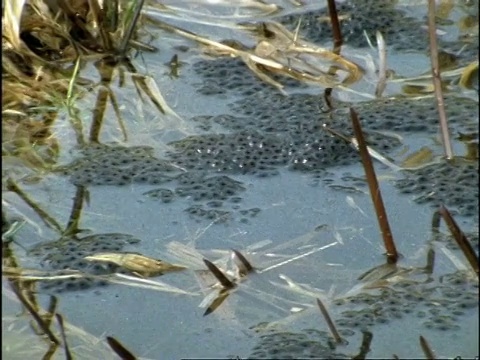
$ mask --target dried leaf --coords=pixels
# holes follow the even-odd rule
[[[86,256],[85,259],[91,261],[98,261],[112,263],[117,265],[125,269],[139,274],[143,276],[150,277],[159,276],[169,272],[180,271],[186,269],[186,267],[172,264],[156,259],[150,258],[141,254],[129,253],[97,253],[97,254]]]
[[[412,169],[417,168],[431,162],[433,159],[433,152],[430,148],[426,147],[422,147],[422,148],[413,153],[409,155],[403,160],[402,165],[403,168],[407,168]]]
[[[473,83],[476,77],[478,83],[478,69],[479,63],[477,59],[477,61],[473,62],[467,66],[465,68],[462,73],[459,81],[459,85],[468,89],[472,89],[473,87]]]
[[[4,4],[4,9],[3,26],[4,36],[8,39],[15,49],[19,50],[21,46],[20,31],[20,22],[22,11],[24,7],[25,0],[6,0]]]

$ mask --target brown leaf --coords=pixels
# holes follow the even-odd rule
[[[186,269],[184,266],[176,265],[160,260],[151,258],[140,254],[130,253],[98,253],[93,255],[85,257],[85,260],[106,262],[115,264],[125,269],[136,273],[142,276],[150,277],[159,276],[169,272],[180,271]]]

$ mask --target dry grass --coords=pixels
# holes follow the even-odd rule
[[[109,88],[116,67],[124,67],[131,75],[138,92],[147,94],[159,112],[177,116],[166,102],[153,79],[137,73],[127,55],[130,48],[149,48],[137,40],[136,27],[143,1],[133,2],[126,10],[107,6],[102,10],[96,1],[73,1],[58,2],[58,7],[49,7],[50,2],[39,0],[22,1],[6,0],[4,15],[2,98],[2,128],[6,137],[2,144],[3,155],[19,158],[30,167],[47,171],[56,161],[59,151],[58,143],[52,131],[59,106],[65,106],[73,119],[76,115],[76,100],[93,88],[99,88],[93,123],[89,136],[90,143],[99,141],[106,106],[110,103],[115,110],[126,141],[127,134],[122,122],[116,96]],[[236,27],[237,30],[255,34],[257,41],[252,48],[232,46],[151,18],[148,20],[164,30],[200,44],[205,53],[216,56],[238,57],[263,81],[282,91],[284,86],[272,76],[280,75],[324,87],[348,90],[348,86],[360,80],[364,74],[362,68],[335,49],[331,51],[304,41],[281,25],[274,22],[260,26]],[[85,348],[102,341],[83,332],[56,314],[61,333],[51,327],[55,308],[44,310],[39,307],[34,295],[35,282],[92,276],[78,272],[55,274],[25,269],[18,265],[9,248],[10,238],[16,231],[16,227],[5,233],[3,273],[12,289],[4,292],[24,307],[52,344],[43,358],[52,357],[59,346],[64,346],[66,358],[71,357],[67,344],[67,336],[85,337]],[[223,259],[214,263],[199,257],[194,248],[171,245],[171,250],[185,262],[208,268],[220,287],[213,300],[207,297],[209,303],[204,315],[210,314],[221,305],[243,277],[258,276],[321,251],[337,244],[337,241],[273,261],[258,271],[240,251],[232,250],[237,277],[231,277],[222,269]],[[184,270],[184,266],[171,264],[139,254],[100,253],[90,256],[88,260],[105,261],[125,267],[137,274],[145,276],[159,275],[165,272]],[[75,235],[87,196],[83,188],[78,187],[68,224],[64,227],[24,193],[14,181],[9,179],[6,183],[7,189],[16,193],[37,213],[47,226],[62,234]],[[363,289],[387,286],[406,279],[416,272],[433,272],[433,253],[428,252],[427,267],[403,269],[391,264],[385,264],[370,271],[361,279],[369,285],[361,284]],[[100,279],[128,286],[198,297],[199,292],[187,291],[159,281],[148,280],[138,276],[115,274]],[[461,87],[471,87],[479,61],[462,68],[452,70],[442,75],[459,78]],[[396,262],[397,254],[383,208],[378,217],[390,262]],[[280,285],[292,292],[314,298],[319,296],[320,290],[295,282],[281,273],[278,277],[287,283]],[[80,76],[85,63],[98,60],[98,71],[103,77],[100,83],[96,84]],[[376,95],[380,97],[387,82],[384,47],[379,45],[381,61],[380,81]],[[136,358],[113,337],[107,337],[107,342],[118,355],[124,358]],[[317,301],[336,340],[340,344],[341,339],[323,304]],[[372,334],[365,332],[361,352],[353,358],[362,359],[369,350]],[[461,243],[465,237],[445,212],[445,219]],[[252,0],[248,3],[268,13],[278,9]],[[376,203],[380,197],[377,182],[373,173],[371,192]],[[478,276],[478,259],[463,250]],[[362,149],[362,157],[369,157],[364,142],[346,139]],[[308,243],[313,237],[308,233],[305,238],[292,240],[295,245]],[[432,356],[425,339],[420,340],[426,356]],[[337,48],[341,43],[341,34],[337,30],[334,41]],[[257,291],[261,295],[271,303],[274,296]],[[431,75],[419,79],[397,80],[403,82],[431,79]],[[254,293],[255,289],[242,285],[243,290]],[[280,246],[270,252],[285,249]]]

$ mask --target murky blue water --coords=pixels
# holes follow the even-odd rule
[[[273,253],[288,259],[321,247],[327,247],[247,280],[231,295],[216,313],[203,317],[205,308],[198,307],[204,297],[192,270],[166,275],[157,279],[187,291],[189,295],[118,285],[60,294],[58,311],[69,322],[100,338],[114,336],[139,357],[153,359],[206,358],[236,356],[247,357],[259,340],[259,335],[251,329],[261,323],[270,322],[279,331],[300,332],[304,329],[328,330],[315,304],[315,296],[295,293],[281,276],[285,275],[297,283],[306,284],[326,300],[333,318],[340,318],[341,310],[333,306],[332,300],[346,295],[358,282],[358,277],[373,267],[384,263],[382,242],[368,189],[364,183],[344,178],[363,178],[363,170],[359,162],[353,165],[329,169],[329,173],[316,178],[312,175],[280,168],[278,175],[266,178],[249,175],[230,175],[245,185],[241,203],[227,205],[233,218],[225,223],[214,224],[210,221],[192,217],[184,210],[193,203],[186,197],[167,204],[144,195],[158,185],[92,186],[88,188],[88,201],[84,205],[80,227],[95,233],[123,233],[141,239],[140,245],[125,249],[175,263],[182,261],[167,250],[172,241],[193,245],[213,257],[211,250],[218,249],[226,253],[233,248],[260,262],[259,267],[267,268],[273,259],[266,255]],[[162,158],[168,149],[166,143],[199,132],[189,118],[193,116],[223,114],[229,111],[226,105],[236,99],[234,95],[203,96],[196,93],[194,85],[203,82],[190,67],[198,58],[196,46],[178,37],[160,32],[154,43],[161,50],[155,54],[144,54],[135,60],[140,69],[154,78],[167,103],[183,120],[157,114],[151,105],[139,103],[133,86],[117,90],[129,137],[125,145],[151,145],[156,155]],[[425,335],[438,356],[471,356],[478,353],[478,306],[465,309],[456,322],[460,327],[453,332],[424,328],[422,319],[411,315],[371,327],[374,336],[368,358],[387,357],[396,354],[401,357],[419,357],[421,352],[417,337]],[[415,204],[411,196],[399,195],[391,180],[401,175],[375,161],[376,169],[394,237],[402,257],[400,267],[425,267],[433,210],[429,206]],[[32,183],[20,181],[22,189],[63,226],[68,220],[76,188],[65,177],[49,174]],[[16,211],[32,221],[16,234],[16,241],[26,248],[57,239],[59,235],[42,224],[37,214],[12,192],[3,193],[8,211]],[[429,70],[429,59],[422,54],[390,55],[388,64],[398,75],[415,76]],[[76,153],[71,131],[66,124],[57,125],[62,142],[62,162],[67,163]],[[404,138],[409,153],[426,145],[441,155],[441,145],[431,136],[414,136]],[[101,132],[101,141],[121,141],[121,133],[111,108]],[[165,65],[177,51],[176,45],[186,45],[190,48],[179,56],[183,63],[178,80],[168,77],[169,68]],[[448,274],[458,270],[445,253],[437,251],[434,274]],[[238,32],[192,24],[193,30],[203,32],[217,39],[235,38]],[[361,333],[357,328],[348,345],[339,350],[354,355],[360,347]],[[36,268],[35,261],[19,247],[16,254],[24,267]],[[458,217],[459,224],[467,231],[478,231],[478,223],[470,218]],[[353,86],[354,90],[371,93],[376,85],[364,79]],[[338,99],[359,101],[362,97],[338,91]],[[84,108],[85,128],[89,126],[91,106]],[[271,243],[261,249],[250,250],[253,245],[268,239]],[[387,87],[386,95],[398,93],[399,85]],[[463,153],[465,146],[455,141],[455,153]],[[392,157],[399,162],[404,158],[400,148]],[[303,312],[291,316],[293,307],[303,308]],[[306,90],[321,95],[321,89]],[[6,307],[1,310],[10,314],[13,310]],[[77,351],[75,357],[82,358],[82,351]],[[49,297],[40,294],[43,303]],[[92,105],[91,98],[82,101]]]

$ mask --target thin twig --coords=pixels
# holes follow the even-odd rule
[[[10,285],[13,291],[19,300],[31,315],[42,330],[52,343],[58,344],[59,346],[60,342],[46,324],[40,315],[25,298],[24,294],[18,285],[18,281],[10,281]]]
[[[442,91],[442,86],[439,63],[435,21],[435,0],[428,0],[428,27],[429,31],[430,53],[432,68],[433,81],[438,110],[443,144],[446,157],[449,159],[453,158],[453,151],[451,145],[449,132],[447,119]]]
[[[123,360],[136,360],[137,358],[128,350],[118,341],[114,338],[109,336],[106,337],[107,341],[109,345],[116,354]]]
[[[328,0],[328,7],[330,19],[332,26],[332,33],[334,44],[332,52],[336,54],[336,55],[340,55],[341,47],[343,43],[343,38],[341,32],[339,23],[338,14],[336,10],[336,5],[334,0]],[[329,110],[333,110],[332,93],[333,88],[327,87],[324,92],[324,100]],[[331,66],[327,72],[331,75],[335,75],[336,71],[335,67]]]
[[[49,227],[61,233],[63,232],[63,230],[59,223],[45,211],[26,194],[10,177],[6,181],[6,185],[8,190],[14,192],[34,210],[45,224]]]
[[[467,238],[454,219],[451,215],[447,208],[441,205],[439,211],[440,214],[443,218],[455,240],[467,259],[467,260],[475,272],[479,277],[479,260]]]
[[[56,296],[51,296],[49,305],[46,316],[43,317],[46,325],[49,329],[50,328],[53,317],[55,315],[57,306],[58,304],[58,300]]]
[[[129,23],[123,39],[118,49],[118,52],[121,57],[125,57],[127,48],[129,43],[131,39],[136,25],[142,9],[144,4],[144,0],[139,0],[135,2],[135,8],[133,11],[133,15]]]
[[[435,358],[434,352],[433,351],[424,337],[420,335],[419,339],[421,347],[427,359],[434,360]]]
[[[97,28],[99,33],[102,44],[103,49],[108,52],[112,50],[112,42],[110,36],[108,32],[107,25],[105,22],[106,18],[105,9],[100,8],[99,2],[95,1],[89,1],[90,10],[97,24]]]
[[[432,216],[431,227],[432,233],[437,234],[438,234],[440,230],[440,226],[441,216],[440,212],[437,209]]]
[[[336,8],[335,0],[328,0],[328,9],[331,22],[332,26],[332,32],[334,43],[334,47],[333,52],[339,55],[340,49],[343,43],[343,40],[340,28],[337,11]]]
[[[87,189],[83,186],[77,186],[72,207],[71,213],[69,217],[68,223],[64,232],[64,235],[74,235],[78,233],[78,224],[79,224],[83,208],[83,204],[85,200],[86,193]]]
[[[387,255],[387,261],[390,263],[397,263],[398,255],[394,242],[388,220],[382,197],[371,159],[369,155],[359,120],[354,108],[350,108],[350,113],[354,131],[358,144],[360,155],[362,159],[371,196],[376,212],[379,225],[382,235]]]
[[[63,317],[59,314],[55,314],[55,315],[60,328],[60,331],[64,346],[66,360],[72,360],[73,358],[71,353],[67,342],[65,330],[64,325]]]
[[[387,59],[386,46],[385,41],[380,31],[377,31],[376,34],[377,45],[379,54],[379,77],[377,85],[375,91],[375,96],[379,98],[381,97],[384,90],[385,90],[387,77],[387,65],[386,63]]]
[[[118,19],[119,11],[118,0],[109,0],[111,1],[107,1],[103,2],[103,10],[105,18],[103,24],[104,29],[108,32],[112,32],[112,33],[116,31],[118,26]]]
[[[331,318],[326,308],[322,302],[318,297],[316,300],[319,308],[322,314],[326,321],[330,331],[335,340],[335,342],[339,344],[342,343],[342,339],[339,334],[332,319]]]
[[[12,290],[20,302],[31,315],[42,331],[50,340],[51,344],[60,345],[60,342],[50,329],[50,322],[45,321],[39,312],[38,305],[35,299],[28,299],[27,295],[31,295],[33,293],[25,288],[28,282],[8,276],[6,277]],[[17,269],[21,271],[10,247],[10,243],[2,243],[2,254],[3,266]],[[51,347],[47,353],[54,353],[57,348]]]
[[[427,253],[427,260],[425,268],[425,272],[430,275],[433,274],[435,262],[435,252],[433,248],[430,248]]]

